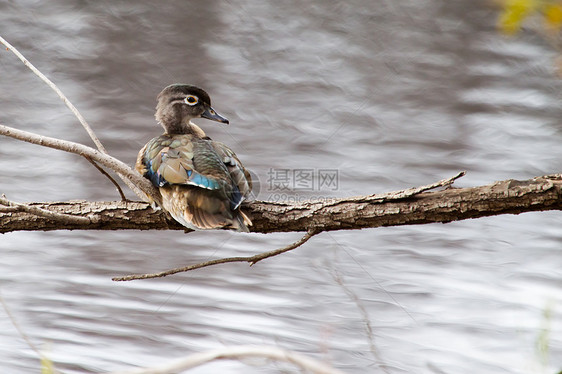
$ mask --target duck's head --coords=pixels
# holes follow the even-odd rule
[[[216,112],[211,106],[211,101],[209,96],[204,90],[194,86],[183,84],[172,84],[164,89],[157,97],[158,103],[156,107],[156,111],[155,118],[164,128],[167,134],[179,134],[188,133],[193,131],[192,126],[195,126],[190,121],[194,118],[205,118],[226,124],[230,123],[227,119]]]

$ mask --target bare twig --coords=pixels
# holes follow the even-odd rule
[[[455,180],[465,175],[467,171],[460,171],[452,177],[438,181],[428,185],[420,186],[380,195],[371,195],[369,200],[377,200],[382,197],[384,201],[396,200],[408,198],[423,192],[440,187],[447,187],[453,184]]]
[[[84,118],[65,95],[62,92],[59,88],[33,65],[13,46],[0,36],[0,41],[4,46],[18,57],[25,65],[54,91],[56,92],[59,97],[78,119],[89,135],[97,147],[100,151],[107,154],[106,150],[89,125]]]
[[[118,183],[117,183],[113,177],[112,177],[102,168],[94,161],[88,157],[85,157],[93,166],[111,181],[116,188],[121,198],[121,201],[127,201],[127,199]]]
[[[49,358],[44,355],[41,351],[31,340],[23,330],[11,312],[7,304],[0,293],[0,303],[9,319],[16,330],[22,338],[33,351],[38,355],[42,362],[42,363],[46,362],[51,363],[49,368],[53,374],[62,374],[62,372],[55,368],[52,364]]]
[[[426,191],[440,187],[448,187],[457,179],[465,175],[466,171],[461,171],[451,177],[427,185],[396,191],[380,194],[373,194],[366,197],[362,196],[351,197],[342,199],[338,199],[327,203],[323,206],[332,206],[343,202],[366,201],[374,203],[381,203],[395,200],[399,200],[408,198]]]
[[[251,266],[264,259],[275,256],[294,249],[300,246],[305,243],[311,238],[319,233],[319,230],[313,228],[309,228],[307,232],[302,238],[295,242],[285,247],[278,249],[266,252],[253,256],[251,256],[247,262],[249,262]]]
[[[0,303],[9,319],[16,330],[22,338],[32,350],[40,356],[42,356],[42,354],[35,344],[33,343],[17,322],[1,294],[0,295]]]
[[[375,345],[374,339],[374,335],[369,316],[367,310],[357,295],[350,288],[346,286],[340,274],[335,268],[332,273],[332,276],[337,283],[341,286],[344,291],[354,302],[362,315],[366,330],[370,348],[371,352],[375,358],[378,362],[377,366],[385,373],[389,373],[387,366],[382,359],[380,354],[378,350]]]
[[[0,43],[6,46],[6,48],[16,55],[24,64],[26,66],[52,89],[53,89],[71,111],[75,115],[100,151],[105,154],[109,154],[84,118],[81,114],[70,101],[55,84],[51,81],[33,65],[13,46],[0,36]],[[130,189],[142,199],[145,198],[142,193],[136,185],[132,183],[125,177],[119,173],[117,173],[122,180],[127,184]],[[122,191],[112,178],[106,173],[103,174],[110,179],[116,186],[122,198],[126,200]]]
[[[141,274],[135,274],[112,278],[113,281],[125,281],[156,278],[163,277],[181,272],[185,272],[210,266],[219,264],[235,262],[248,262],[251,266],[264,259],[275,256],[294,249],[305,243],[315,235],[320,232],[311,227],[301,239],[285,247],[251,256],[232,257],[217,259],[196,264],[178,268],[176,268],[157,273]]]
[[[32,206],[26,204],[18,203],[8,200],[3,193],[0,198],[0,204],[9,207],[13,207],[26,212],[39,216],[58,221],[71,223],[83,225],[89,225],[92,221],[89,217],[77,216],[55,212]]]
[[[253,357],[264,358],[270,360],[282,361],[294,364],[302,369],[315,374],[344,374],[343,372],[329,366],[322,362],[310,358],[297,353],[276,347],[263,346],[259,347],[251,346],[237,346],[233,347],[226,347],[206,352],[193,354],[184,358],[153,368],[142,368],[111,373],[114,374],[167,374],[178,373],[210,362],[215,360],[226,359],[241,359]]]
[[[20,140],[32,143],[77,154],[95,161],[120,174],[123,179],[140,198],[146,201],[155,200],[158,204],[160,201],[160,194],[154,187],[149,180],[143,177],[137,172],[121,161],[111,156],[102,153],[90,147],[77,143],[59,139],[44,136],[6,126],[0,124],[0,135],[5,135]]]

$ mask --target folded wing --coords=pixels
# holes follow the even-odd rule
[[[238,209],[251,190],[251,178],[232,150],[223,144],[185,134],[179,135],[169,135],[165,134],[150,141],[139,153],[136,164],[136,169],[160,189],[163,199],[163,208],[184,226],[194,229],[228,228],[248,232],[247,226],[252,224],[249,218]]]

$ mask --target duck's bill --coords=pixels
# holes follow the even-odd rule
[[[229,124],[229,120],[216,112],[212,107],[208,107],[201,115],[201,117],[204,118],[215,121],[227,124]]]

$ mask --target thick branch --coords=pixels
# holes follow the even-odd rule
[[[257,201],[245,204],[243,208],[250,216],[254,224],[250,228],[252,232],[268,233],[273,232],[307,231],[312,228],[319,232],[324,231],[440,222],[444,223],[459,220],[504,214],[516,214],[533,211],[562,210],[562,175],[550,175],[523,181],[507,180],[484,186],[468,188],[451,188],[441,191],[420,193],[409,197],[389,201],[389,196],[401,196],[402,190],[396,193],[355,197],[331,200],[326,202],[307,202],[296,204]],[[97,202],[73,201],[69,202],[33,203],[29,205],[60,213],[96,217],[86,224],[59,222],[21,211],[0,211],[0,233],[23,230],[94,229],[101,230],[137,229],[145,230],[152,229],[163,230],[172,229],[185,230],[182,226],[167,219],[163,212],[152,210],[148,204],[139,202]]]
[[[77,223],[81,225],[85,225],[90,223],[90,218],[78,215],[70,215],[62,213],[55,212],[26,204],[22,204],[10,201],[5,198],[5,194],[0,197],[0,204],[7,207],[16,208],[11,212],[23,211],[35,215],[44,217],[62,223],[66,222],[73,223]]]

